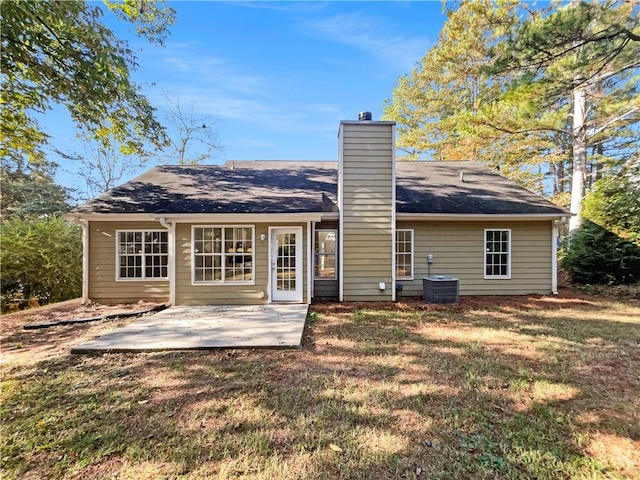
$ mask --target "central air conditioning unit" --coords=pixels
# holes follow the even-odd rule
[[[444,275],[434,275],[423,278],[423,301],[430,303],[436,303],[440,304],[447,303],[457,303],[459,299],[459,280],[453,277]]]

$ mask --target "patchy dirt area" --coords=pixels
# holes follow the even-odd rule
[[[358,309],[371,309],[385,311],[458,312],[463,312],[493,308],[508,309],[554,310],[571,307],[583,307],[587,308],[595,304],[593,295],[570,288],[559,289],[558,295],[465,296],[460,297],[458,304],[440,304],[426,303],[419,297],[408,297],[400,298],[396,303],[386,302],[350,302],[346,303],[326,302],[320,302],[313,305],[313,310],[319,313],[348,313]],[[618,294],[609,288],[608,295],[602,295],[614,299],[619,299],[634,305],[640,305],[640,301],[630,298],[625,295]]]
[[[201,480],[212,478],[282,479],[297,478],[403,479],[416,478],[502,478],[640,478],[640,377],[640,301],[565,290],[557,296],[463,297],[457,305],[435,305],[408,298],[396,303],[314,303],[302,349],[250,349],[70,355],[70,347],[138,319],[109,320],[25,331],[24,323],[82,317],[152,306],[141,304],[110,307],[69,302],[2,317],[1,373],[3,418],[0,427],[0,478],[119,479],[170,478]]]
[[[29,324],[48,323],[63,320],[72,320],[112,315],[140,311],[146,311],[159,305],[155,303],[141,302],[129,304],[106,305],[95,303],[83,305],[80,299],[66,301],[0,316],[0,364],[9,362],[22,363],[29,360],[41,360],[58,355],[76,345],[84,342],[106,331],[129,323],[139,317],[108,319],[87,323],[82,323],[70,325],[59,325],[37,330],[24,330],[24,326]]]

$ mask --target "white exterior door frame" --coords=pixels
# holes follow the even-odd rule
[[[269,227],[269,296],[270,302],[284,302],[301,303],[303,299],[303,251],[306,247],[303,243],[303,227]]]

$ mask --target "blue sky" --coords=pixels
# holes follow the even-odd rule
[[[357,119],[358,111],[370,110],[375,120],[380,118],[384,100],[390,97],[398,76],[408,73],[436,40],[445,19],[440,1],[400,2],[171,2],[178,18],[164,47],[153,46],[132,34],[128,25],[119,23],[106,14],[105,21],[122,38],[127,39],[137,52],[139,67],[133,76],[156,107],[166,107],[165,95],[178,95],[182,106],[194,106],[196,112],[218,118],[214,126],[224,151],[207,163],[222,163],[227,160],[335,160],[337,156],[337,130],[340,119]],[[53,136],[53,145],[64,150],[82,150],[74,141],[75,129],[57,110],[46,117],[42,124]],[[75,165],[61,161],[58,180],[67,186],[82,189],[74,174]]]

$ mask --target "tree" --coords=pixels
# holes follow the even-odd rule
[[[3,310],[9,300],[28,300],[36,297],[40,303],[55,302],[75,298],[81,295],[82,275],[82,244],[80,226],[71,224],[58,214],[39,218],[23,218],[15,217],[3,220],[0,224],[0,237],[2,241],[0,252],[0,262],[2,266],[0,273],[1,296]]]
[[[640,281],[640,246],[623,238],[607,229],[586,219],[576,230],[570,238],[571,242],[562,261],[564,267],[568,272],[574,282],[584,284],[629,284]]]
[[[79,129],[101,142],[106,149],[117,143],[123,153],[143,153],[148,145],[159,147],[166,144],[164,129],[154,116],[154,109],[130,77],[130,71],[137,67],[135,55],[126,42],[118,39],[101,21],[104,12],[97,4],[81,0],[27,2],[15,0],[4,0],[0,5],[2,54],[0,62],[2,79],[0,118],[3,127],[0,139],[0,157],[20,162],[26,158],[31,164],[43,161],[45,157],[43,146],[49,138],[39,127],[35,114],[45,112],[56,104],[64,106]],[[139,34],[156,43],[161,44],[174,20],[174,11],[155,0],[127,0],[120,2],[105,0],[106,5],[118,18],[131,22]]]
[[[30,217],[35,218],[54,215],[65,212],[69,209],[69,192],[54,182],[55,164],[23,165],[13,169],[10,165],[3,162],[0,166],[0,183],[2,187],[0,191],[0,222],[10,218],[25,218]]]
[[[568,7],[551,6],[534,14],[507,35],[504,41],[494,46],[491,52],[492,61],[488,71],[495,73],[518,73],[522,85],[537,85],[548,99],[572,98],[573,108],[571,137],[572,149],[571,211],[574,215],[570,222],[570,232],[579,226],[582,210],[582,200],[586,191],[588,167],[587,151],[589,132],[598,133],[611,128],[622,121],[637,123],[640,118],[640,101],[635,70],[640,66],[640,29],[636,7],[633,2],[609,1],[603,2],[574,2]],[[605,97],[596,95],[603,93],[603,86],[608,83],[607,93],[609,98],[618,100],[620,91],[629,94],[629,77],[634,84],[626,102],[608,102],[608,108],[598,108],[598,104],[606,102]],[[610,108],[616,103],[618,108]]]
[[[131,155],[125,155],[116,150],[106,148],[101,142],[85,137],[83,143],[83,153],[74,152],[70,153],[55,150],[59,156],[71,162],[69,165],[73,166],[73,173],[83,186],[77,187],[81,200],[87,201],[119,185],[124,179],[137,173],[147,164],[148,160],[147,156]]]
[[[484,1],[462,1],[456,9],[447,9],[448,18],[436,44],[410,75],[402,77],[385,107],[386,117],[398,121],[398,146],[408,152],[409,157],[441,160],[474,159],[494,167],[530,189],[551,194],[553,201],[568,206],[571,188],[582,190],[576,177],[585,178],[587,188],[638,152],[640,108],[636,67],[640,59],[636,39],[637,16],[630,3],[592,2],[575,9],[559,8],[555,3],[544,9],[530,10],[527,4],[514,1],[489,2]],[[541,56],[525,63],[527,53],[537,48]],[[583,91],[574,103],[573,92],[579,88]]]
[[[83,198],[87,200],[115,187],[123,181],[139,172],[151,162],[186,164],[198,164],[211,159],[221,150],[214,126],[216,120],[210,115],[197,113],[193,104],[188,108],[183,107],[178,96],[171,98],[165,95],[167,107],[159,110],[167,129],[168,146],[154,156],[124,155],[117,150],[105,148],[103,144],[88,137],[82,137],[84,149],[83,153],[56,151],[58,155],[73,163],[77,178],[84,184],[79,189]]]
[[[457,160],[476,160],[498,170],[527,187],[541,192],[543,177],[540,165],[552,155],[563,155],[554,139],[553,129],[557,128],[565,106],[560,105],[553,111],[539,113],[540,97],[530,92],[501,97],[514,76],[510,75],[492,76],[481,69],[489,59],[490,46],[501,40],[507,32],[518,23],[518,3],[511,1],[492,2],[483,0],[479,2],[462,1],[456,9],[448,9],[446,22],[439,36],[438,44],[432,47],[411,74],[401,77],[391,99],[385,103],[385,118],[398,121],[398,147],[406,152],[406,157],[414,159]],[[528,124],[528,130],[521,128],[524,123]]]
[[[583,216],[592,222],[614,233],[624,239],[635,243],[640,247],[640,156],[630,162],[614,175],[610,175],[597,181],[590,193],[585,197]]]
[[[167,160],[173,163],[195,165],[211,159],[221,148],[214,126],[216,121],[211,115],[203,114],[196,111],[195,107],[192,103],[186,108],[182,106],[178,94],[173,97],[165,95],[167,107],[163,112],[168,131],[169,147],[163,151],[162,160]]]
[[[3,161],[0,165],[0,181],[2,185],[0,192],[1,213],[0,218],[0,293],[3,311],[8,301],[36,298],[43,303],[74,298],[80,294],[82,272],[82,253],[81,229],[65,220],[62,215],[69,209],[69,192],[54,181],[56,164],[47,163],[16,165]]]

